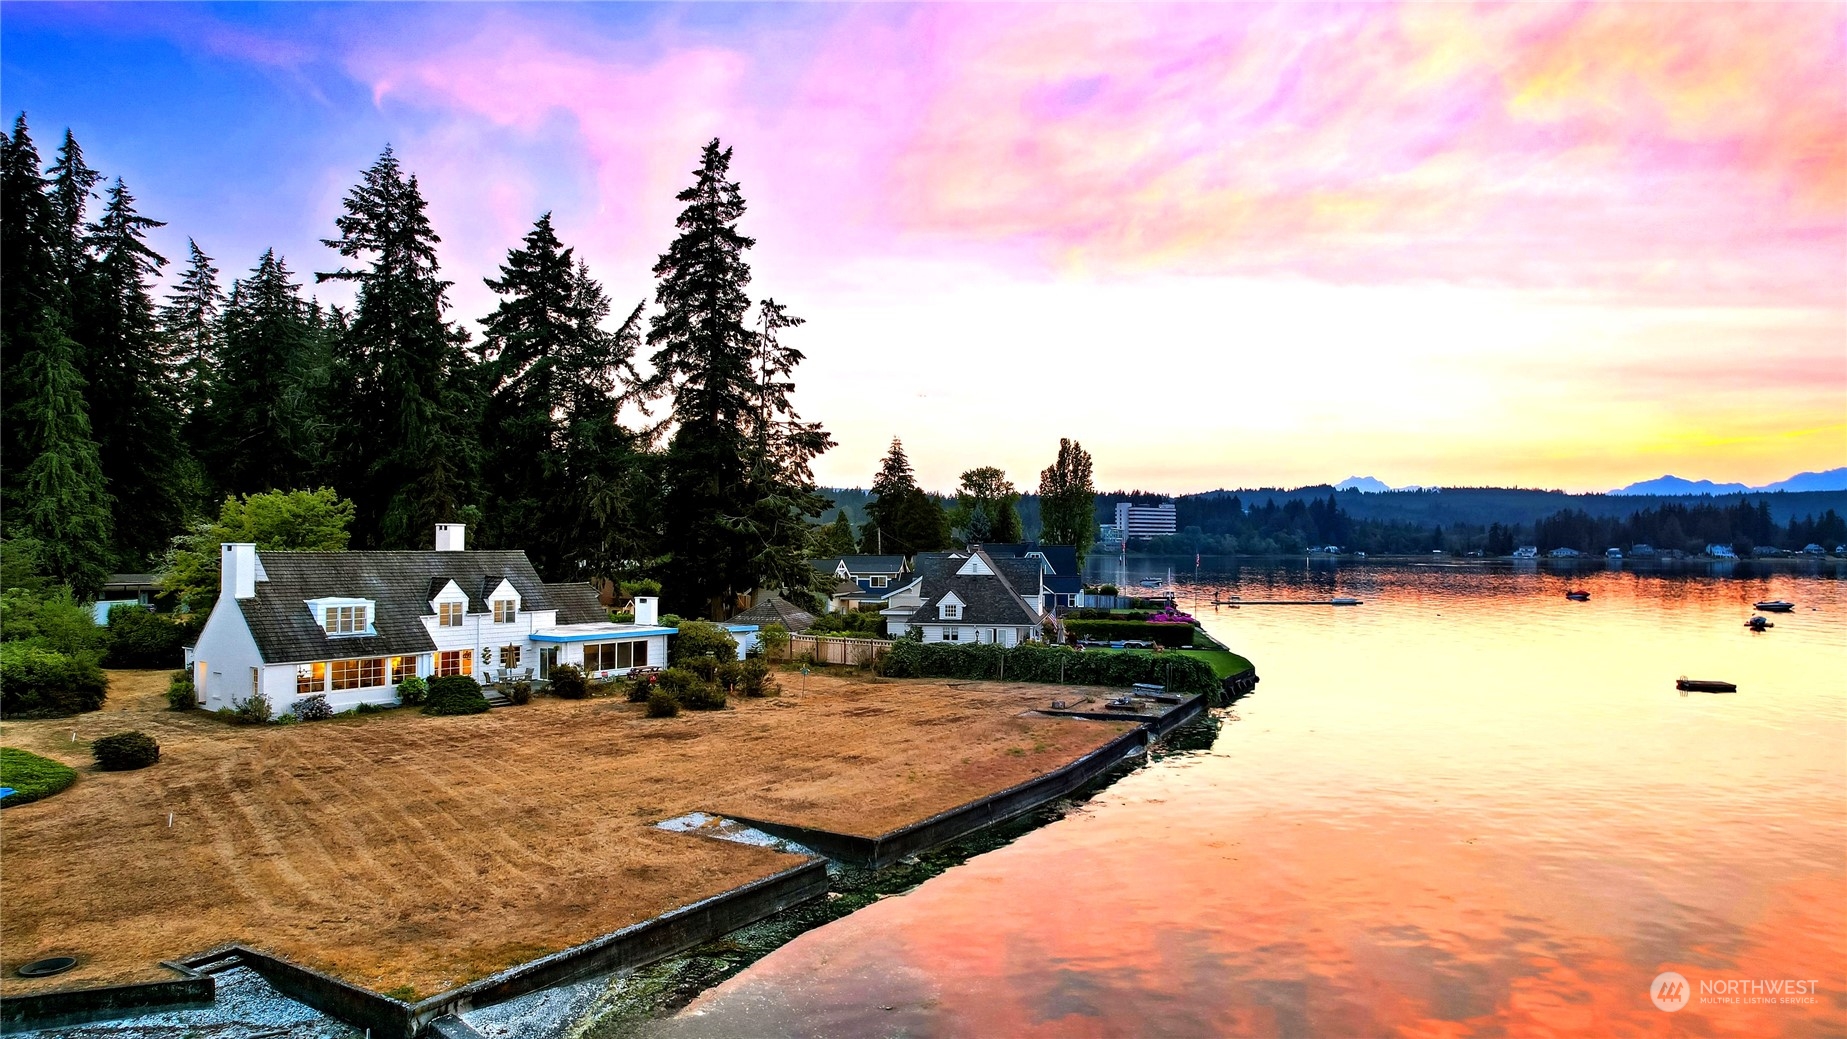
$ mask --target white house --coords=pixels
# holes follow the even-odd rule
[[[1038,557],[994,557],[978,546],[965,553],[926,553],[916,556],[915,572],[920,582],[921,600],[907,617],[897,617],[894,610],[886,610],[888,631],[896,637],[917,628],[925,642],[995,643],[1008,646],[1040,638],[1050,595],[1044,583],[1044,560]]]
[[[522,550],[467,551],[462,524],[441,524],[433,551],[259,552],[253,544],[221,545],[221,595],[188,659],[200,707],[229,708],[261,691],[277,713],[287,712],[298,698],[323,693],[337,712],[362,704],[396,703],[396,684],[405,676],[467,675],[484,683],[509,670],[545,679],[554,666],[573,663],[595,678],[666,665],[669,628],[658,625],[656,599],[637,598],[635,624],[612,624],[589,585],[542,583]],[[735,626],[734,634],[754,639],[755,626]]]

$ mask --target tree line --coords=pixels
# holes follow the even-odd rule
[[[154,299],[166,260],[148,245],[149,218],[120,178],[105,187],[69,131],[46,166],[21,114],[0,147],[0,360],[7,409],[0,475],[6,549],[86,597],[112,572],[160,566],[175,538],[208,525],[225,497],[326,487],[351,504],[354,548],[425,548],[436,522],[468,522],[475,547],[524,547],[547,580],[660,575],[672,606],[690,615],[721,615],[755,587],[805,580],[809,521],[830,504],[814,487],[810,463],[834,443],[820,424],[803,421],[789,402],[802,354],[786,337],[803,322],[777,301],[751,297],[742,189],[728,177],[732,152],[715,139],[704,147],[669,247],[654,266],[653,315],[641,300],[621,312],[544,213],[485,283],[500,299],[475,333],[453,319],[422,187],[388,146],[345,197],[327,245],[338,261],[312,279],[355,286],[351,310],[305,297],[302,277],[271,249],[225,289],[218,261],[189,239],[185,268],[163,300]]]

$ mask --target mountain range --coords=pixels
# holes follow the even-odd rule
[[[1820,472],[1803,472],[1784,480],[1761,486],[1751,486],[1740,483],[1717,483],[1707,480],[1689,480],[1671,475],[1632,484],[1609,492],[1616,495],[1719,495],[1743,493],[1772,493],[1780,491],[1832,491],[1847,490],[1847,466]]]

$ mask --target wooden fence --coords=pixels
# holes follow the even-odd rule
[[[798,660],[810,658],[820,664],[862,664],[887,651],[894,643],[889,640],[844,638],[791,634],[787,649],[779,655],[779,659]]]

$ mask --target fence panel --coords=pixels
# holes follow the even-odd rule
[[[894,643],[889,640],[858,639],[792,634],[782,659],[796,659],[811,658],[818,664],[860,664],[868,662],[891,647]]]

